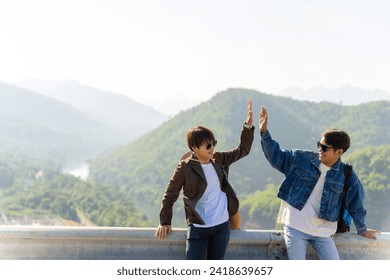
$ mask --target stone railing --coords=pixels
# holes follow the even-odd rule
[[[43,226],[0,226],[0,259],[7,260],[153,260],[184,259],[186,229],[175,229],[166,241],[161,241],[155,238],[155,228],[122,228],[100,227],[65,227]],[[282,232],[274,230],[270,231],[260,230],[231,230],[231,237],[227,252],[226,259],[235,260],[283,260],[287,258]],[[354,233],[336,234],[335,240],[341,259],[372,260],[390,260],[390,233],[381,233],[376,240],[367,239]],[[316,253],[309,247],[307,259],[317,259]]]

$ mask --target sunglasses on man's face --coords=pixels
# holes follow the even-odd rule
[[[321,144],[318,140],[317,144],[317,148],[321,149],[323,152],[327,152],[328,149],[338,149],[330,146],[327,146],[323,144]]]
[[[217,140],[216,140],[212,143],[210,143],[205,146],[207,150],[211,149],[211,148],[216,146],[217,144]]]

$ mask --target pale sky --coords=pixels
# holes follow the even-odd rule
[[[275,94],[291,86],[301,87],[305,89],[316,87],[337,88],[348,84],[370,90],[379,89],[390,92],[390,1],[384,0],[317,0],[192,0],[0,0],[0,82],[13,83],[34,78],[53,80],[71,79],[96,88],[127,95],[135,100],[155,108],[164,113],[175,113],[180,106],[207,100],[216,93],[231,87],[242,87]]]

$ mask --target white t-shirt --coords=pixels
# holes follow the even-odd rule
[[[337,222],[332,222],[318,218],[323,190],[326,174],[331,168],[321,163],[319,167],[321,174],[311,194],[301,211],[291,206],[282,199],[278,216],[278,222],[310,235],[322,237],[328,237],[335,233],[337,226]]]
[[[214,167],[212,163],[206,164],[201,164],[203,170],[207,181],[207,187],[204,194],[201,198],[197,203],[195,209],[201,217],[206,225],[194,224],[194,226],[199,227],[210,227],[218,225],[223,223],[227,221],[229,217],[227,206],[227,198],[226,193],[222,192],[219,179]]]

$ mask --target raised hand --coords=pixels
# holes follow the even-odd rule
[[[247,117],[245,123],[250,127],[252,127],[253,121],[252,103],[252,99],[249,99],[247,105]]]
[[[264,133],[268,130],[267,129],[268,115],[265,107],[263,105],[259,114],[259,124],[260,130],[263,134]]]

